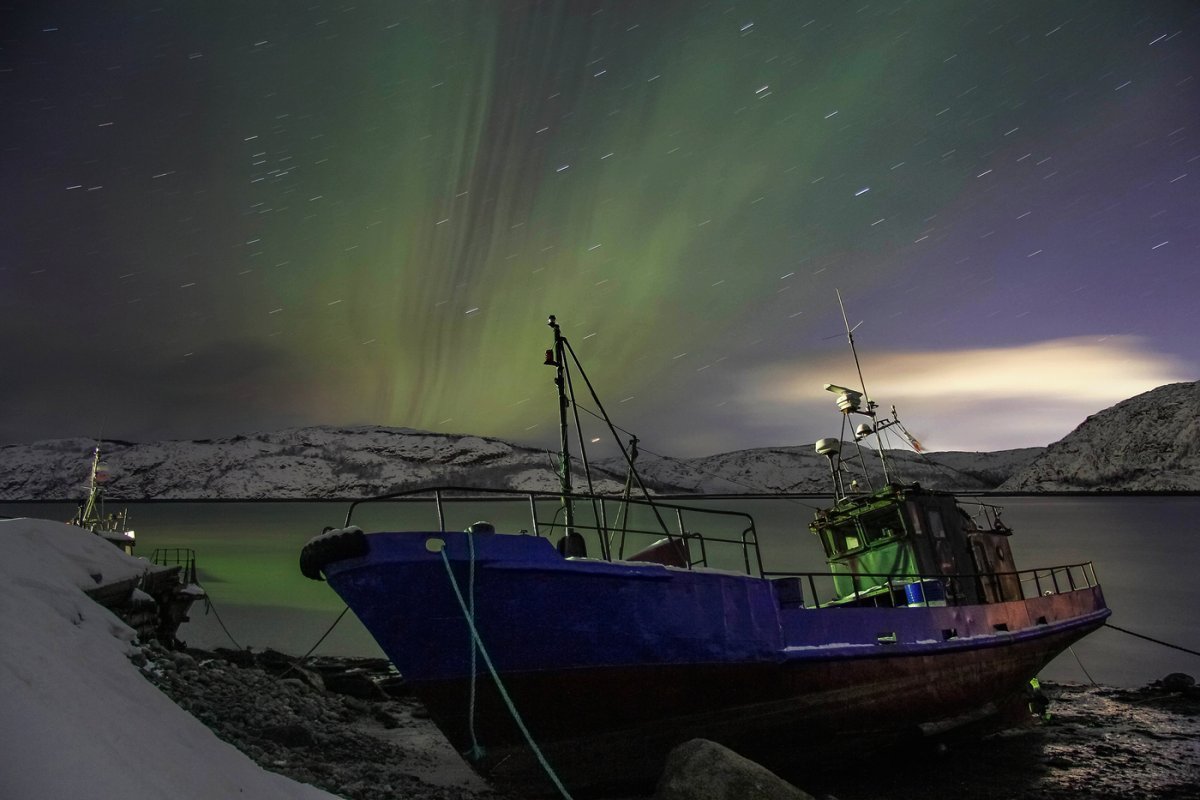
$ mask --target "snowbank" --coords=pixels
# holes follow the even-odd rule
[[[140,574],[145,565],[92,534],[75,527],[43,520],[0,520],[0,726],[0,796],[9,800],[56,798],[160,798],[204,800],[240,796],[266,800],[328,800],[332,795],[264,770],[217,736],[148,683],[128,659],[137,649],[132,629],[83,594],[82,589]]]

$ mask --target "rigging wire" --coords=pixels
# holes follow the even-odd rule
[[[714,473],[692,464],[687,464],[687,468],[696,472],[743,487],[757,493],[768,494],[762,486],[755,486],[736,479]],[[639,437],[639,451],[659,458],[665,461],[681,463],[682,459],[656,452],[643,446]],[[605,418],[581,404],[576,404],[576,408],[604,422]],[[791,498],[782,498],[788,501],[815,511],[820,509],[820,507]],[[608,425],[632,437],[638,435],[610,421]]]
[[[607,530],[606,512],[602,503],[598,507],[595,497],[595,492],[590,463],[587,455],[585,439],[579,415],[579,408],[574,391],[571,371],[565,363],[563,370],[566,380],[566,387],[569,394],[580,451],[581,459],[583,466],[589,495],[592,495],[591,503],[593,516],[598,522],[602,530]],[[608,559],[607,543],[604,536],[600,536],[602,555]],[[586,375],[583,375],[582,368],[577,359],[574,360],[586,382]],[[570,349],[569,341],[564,338],[563,343]],[[570,354],[575,358],[573,349]]]
[[[599,410],[631,473],[660,526],[669,539],[674,537],[641,479],[629,455],[617,434],[615,427],[604,410],[599,396],[587,375],[569,340],[564,338],[563,342],[591,395]]]

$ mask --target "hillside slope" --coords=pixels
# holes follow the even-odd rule
[[[1071,433],[1047,448],[1046,452],[1001,485],[1002,491],[1200,491],[1200,381],[1166,385],[1121,402],[1088,418]]]
[[[108,467],[107,496],[111,499],[227,499],[231,500],[360,498],[423,487],[452,485],[529,490],[557,491],[556,454],[487,437],[441,434],[379,426],[335,427],[318,426],[208,440],[145,443],[105,442],[103,455]],[[679,459],[643,454],[637,464],[645,485],[657,493],[830,493],[829,465],[808,446],[743,450],[703,458]],[[94,441],[76,438],[0,447],[0,500],[78,500],[84,496]],[[888,452],[892,480],[917,481],[929,487],[968,491],[989,490],[1038,452],[947,454],[952,464],[938,462],[941,454],[924,456],[898,451]],[[607,459],[593,463],[593,482],[599,493],[619,493],[623,487],[627,468],[621,459]],[[883,485],[876,453],[863,449],[874,486]],[[847,463],[847,484],[855,476],[867,488],[856,461]],[[576,490],[583,491],[585,484],[576,458]]]
[[[144,443],[105,442],[103,456],[108,468],[107,496],[114,499],[320,499],[365,497],[429,485],[461,485],[554,490],[553,456],[546,452],[484,437],[437,434],[377,426],[337,427],[319,426],[209,440]],[[84,496],[94,441],[83,439],[63,439],[0,447],[0,500],[74,500]],[[604,491],[615,491],[619,484],[601,480]]]

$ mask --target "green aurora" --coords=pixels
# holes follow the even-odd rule
[[[875,348],[1024,343],[1079,333],[1072,307],[1017,325],[981,313],[1020,294],[1051,295],[1063,283],[1096,282],[1079,307],[1096,305],[1112,281],[1101,243],[1078,244],[1081,229],[1112,226],[1094,213],[1143,179],[1147,166],[1115,159],[1147,125],[1166,130],[1195,106],[1195,87],[1177,87],[1196,57],[1148,53],[1147,41],[1186,17],[1185,6],[1045,3],[654,3],[417,2],[239,8],[235,16],[204,3],[116,18],[92,10],[108,40],[64,24],[55,43],[39,45],[59,71],[29,86],[82,109],[84,134],[73,132],[62,111],[18,120],[63,162],[49,178],[14,166],[19,183],[79,184],[66,200],[32,204],[12,221],[26,268],[7,280],[32,303],[5,306],[13,326],[27,324],[61,292],[86,298],[86,311],[46,337],[49,359],[82,376],[97,364],[118,368],[147,407],[123,410],[103,395],[82,423],[115,436],[200,436],[287,424],[366,422],[533,440],[550,436],[554,423],[547,314],[557,314],[595,384],[626,424],[679,433],[699,424],[730,425],[719,409],[767,352],[778,363],[828,357],[841,327],[833,290],[876,315]],[[1030,225],[1076,250],[1051,273],[1023,258]],[[62,81],[82,61],[121,65],[67,89]],[[1011,222],[1024,207],[1056,210],[1023,229]],[[40,422],[81,417],[60,397]],[[779,441],[776,427],[724,443]],[[691,423],[659,424],[686,409]]]

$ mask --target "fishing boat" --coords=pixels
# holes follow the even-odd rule
[[[94,449],[86,498],[79,503],[75,516],[70,520],[70,524],[86,529],[100,536],[131,555],[137,541],[135,531],[129,527],[128,508],[118,511],[106,512],[104,501],[104,485],[108,478],[107,466],[101,459],[101,448],[98,442]]]
[[[88,596],[117,614],[145,640],[153,638],[165,646],[182,648],[184,644],[177,637],[178,627],[189,619],[190,608],[197,601],[206,600],[207,594],[198,582],[195,552],[189,548],[156,548],[142,574],[87,589]],[[94,533],[131,555],[136,543],[136,533],[129,525],[129,512],[126,507],[116,511],[105,511],[104,487],[108,480],[108,469],[101,457],[101,447],[98,441],[92,455],[87,497],[79,503],[76,513],[69,523]]]
[[[1020,570],[1013,564],[1009,530],[995,505],[970,506],[949,494],[889,480],[878,488],[846,489],[840,439],[823,439],[817,447],[830,461],[834,501],[788,535],[814,535],[824,549],[825,571],[799,572],[766,568],[755,519],[747,513],[643,496],[603,496],[573,489],[574,470],[568,444],[569,364],[592,386],[553,317],[554,340],[545,362],[556,368],[562,441],[558,492],[514,492],[466,487],[427,488],[354,502],[341,527],[328,529],[304,545],[299,562],[305,576],[327,581],[364,623],[449,740],[483,776],[503,786],[555,787],[564,794],[607,792],[653,785],[671,748],[695,737],[711,739],[783,773],[802,763],[966,728],[1025,706],[1030,681],[1055,656],[1101,625],[1110,613],[1090,562]],[[834,386],[844,421],[863,414],[855,442],[892,425],[862,393]],[[429,503],[429,524],[399,531],[381,522],[391,514],[411,514],[411,502]],[[485,504],[491,522],[451,523],[463,503]],[[625,448],[632,484],[642,485]]]

